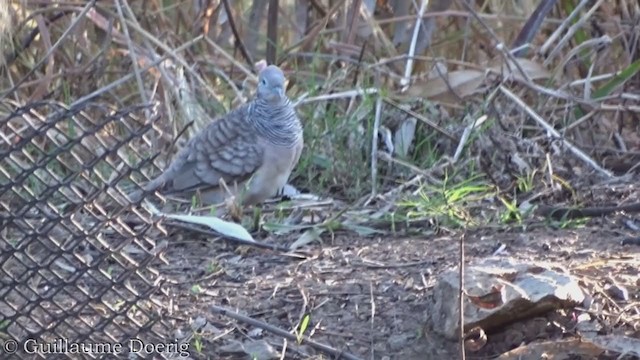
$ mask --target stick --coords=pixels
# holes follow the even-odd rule
[[[262,321],[246,316],[238,314],[238,313],[225,308],[214,305],[210,305],[210,311],[233,319],[265,330],[292,341],[297,341],[297,337],[294,335],[280,328],[268,324]],[[338,359],[355,360],[365,360],[346,352],[341,351],[327,345],[310,340],[308,337],[304,336],[301,339],[300,344],[306,344],[311,346]]]

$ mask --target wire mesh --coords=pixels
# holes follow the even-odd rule
[[[152,348],[140,349],[141,345],[167,343],[168,325],[162,320],[163,300],[162,278],[152,265],[160,260],[156,242],[162,235],[146,213],[128,202],[126,193],[137,188],[136,178],[143,179],[139,169],[150,163],[155,153],[152,141],[160,135],[152,120],[140,115],[154,110],[144,106],[115,110],[102,104],[88,103],[72,108],[57,103],[42,102],[20,107],[6,102],[0,107],[0,335],[5,353],[0,357],[8,359],[14,345],[16,358],[110,358],[118,354],[135,352],[144,358],[172,357],[170,353],[154,352]]]

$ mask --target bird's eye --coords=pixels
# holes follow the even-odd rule
[[[266,83],[266,79],[262,79],[261,82],[262,85],[266,85],[267,81]]]

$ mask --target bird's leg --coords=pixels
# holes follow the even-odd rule
[[[223,178],[220,178],[219,183],[220,188],[226,192],[228,196],[224,196],[224,202],[228,213],[234,221],[239,222],[242,220],[242,213],[243,215],[242,207],[235,194],[237,194],[237,183],[235,183],[236,192],[232,192],[227,185]],[[242,196],[239,197],[242,198]]]

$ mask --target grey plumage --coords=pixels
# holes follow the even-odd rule
[[[284,89],[285,78],[283,73],[278,67],[271,65],[260,71],[258,88],[254,99],[209,124],[182,148],[167,169],[159,176],[142,187],[147,191],[157,190],[165,194],[199,191],[202,202],[210,204],[223,202],[227,194],[219,185],[221,179],[233,189],[234,183],[239,185],[240,203],[247,205],[259,203],[274,195],[286,184],[291,172],[299,160],[303,145],[302,126]],[[137,200],[134,194],[133,201]]]

